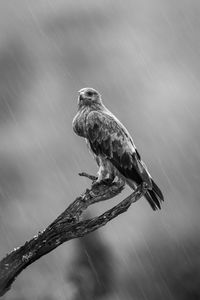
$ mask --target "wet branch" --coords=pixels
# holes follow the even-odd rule
[[[47,227],[44,231],[40,232],[29,241],[26,242],[23,246],[16,248],[10,253],[5,256],[0,262],[0,296],[2,296],[10,289],[11,285],[15,279],[25,268],[63,243],[72,239],[81,237],[103,226],[114,218],[127,210],[132,203],[137,201],[145,192],[144,188],[140,186],[129,196],[118,204],[101,215],[97,217],[82,221],[80,221],[80,217],[84,210],[85,210],[92,204],[112,198],[119,194],[124,189],[124,182],[119,181],[111,184],[110,185],[102,184],[97,185],[93,184],[90,189],[86,189],[85,193],[75,199],[75,201],[71,203],[65,211],[58,216],[56,220]],[[80,176],[84,176],[94,181],[95,181],[96,177],[81,172]]]

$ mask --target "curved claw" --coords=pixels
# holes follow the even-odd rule
[[[109,178],[101,180],[101,184],[102,183],[106,185],[111,185],[113,181],[113,178]]]
[[[95,188],[93,187],[98,187],[99,186],[99,182],[97,182],[96,180],[92,182],[92,187]]]
[[[112,184],[113,180],[114,179],[109,178],[107,179],[103,179],[99,181],[97,180],[92,183],[92,186],[95,187],[96,185],[96,187],[100,185],[105,185],[110,186]]]

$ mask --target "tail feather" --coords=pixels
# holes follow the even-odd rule
[[[161,201],[164,201],[164,197],[160,189],[152,179],[152,187],[153,191],[157,194]]]
[[[149,203],[153,210],[160,209],[161,209],[161,202],[165,200],[164,199],[163,195],[161,191],[154,181],[152,179],[152,189],[147,191],[145,195],[145,197]]]

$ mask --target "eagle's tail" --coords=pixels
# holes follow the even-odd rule
[[[147,191],[145,195],[145,197],[149,203],[153,210],[161,209],[161,202],[164,201],[164,197],[161,191],[154,181],[153,180],[152,178],[152,189]]]

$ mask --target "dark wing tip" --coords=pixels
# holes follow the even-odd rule
[[[152,208],[154,210],[161,209],[160,201],[156,194],[152,191],[154,190],[148,190],[145,195],[145,197]]]
[[[160,189],[154,181],[152,179],[152,189],[157,195],[160,199],[162,201],[164,201],[164,197]]]
[[[153,180],[152,181],[152,190],[148,190],[145,195],[145,197],[151,206],[153,210],[161,209],[161,202],[164,201],[164,197],[161,191]]]

